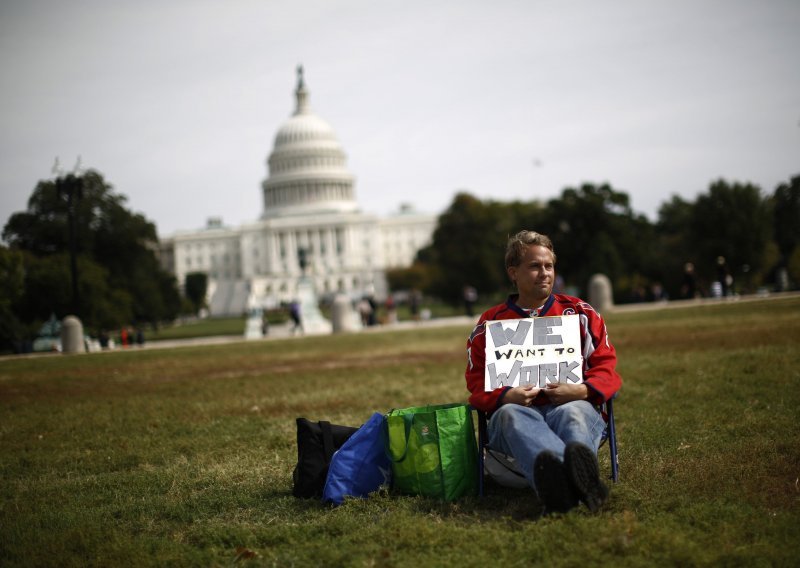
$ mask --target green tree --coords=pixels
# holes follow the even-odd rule
[[[750,288],[759,282],[767,268],[768,258],[765,253],[772,238],[772,214],[769,202],[764,198],[759,187],[749,183],[729,183],[723,180],[711,183],[708,193],[699,195],[693,207],[687,233],[688,243],[695,248],[700,272],[705,275],[707,280],[713,280],[713,271],[718,257],[723,256],[732,273],[737,287]]]
[[[23,323],[19,318],[15,310],[15,306],[19,305],[25,294],[25,272],[23,256],[21,252],[12,250],[0,245],[0,351],[21,350],[19,343],[24,339],[27,334]]]
[[[25,263],[25,294],[17,304],[17,312],[24,321],[31,322],[36,328],[54,313],[60,318],[71,312],[72,304],[70,281],[69,259],[67,253],[61,253],[44,256],[36,256],[29,253],[24,255]],[[113,329],[129,322],[133,319],[132,300],[129,293],[123,289],[109,287],[107,269],[82,255],[78,260],[79,287],[87,300],[83,302],[83,312],[81,316],[87,331],[95,329]]]
[[[694,204],[674,194],[669,201],[663,203],[659,209],[657,222],[655,227],[656,237],[652,243],[654,256],[656,256],[664,271],[664,283],[669,293],[672,298],[680,298],[685,291],[681,291],[686,264],[690,263],[696,267],[702,266],[701,258],[698,254],[698,250],[692,239],[688,238],[688,233],[692,220]],[[700,288],[706,288],[707,284],[703,284]]]
[[[773,216],[774,238],[781,256],[780,265],[786,267],[794,251],[800,243],[800,176],[793,176],[788,183],[782,183],[776,189],[772,197],[773,205]]]
[[[389,287],[392,291],[405,290],[426,290],[430,288],[432,276],[431,275],[431,267],[427,264],[423,263],[419,261],[415,261],[410,267],[397,269],[392,269],[387,271],[386,276]]]
[[[79,273],[79,287],[82,304],[80,313],[86,327],[100,327],[119,318],[108,316],[110,309],[131,320],[154,322],[175,317],[180,307],[180,299],[174,279],[160,268],[156,255],[157,237],[155,225],[140,214],[129,211],[125,206],[126,196],[115,193],[99,172],[91,170],[80,176],[80,196],[74,205],[79,266],[86,274]],[[64,293],[69,293],[68,262],[61,257],[68,249],[68,211],[65,199],[58,193],[55,181],[46,180],[38,183],[29,201],[27,210],[13,214],[4,228],[3,237],[11,249],[25,251],[40,259],[43,263],[29,262],[36,276],[35,286],[41,291],[28,293],[24,309],[28,318],[59,304]],[[37,310],[32,306],[38,303],[43,305]],[[100,280],[107,281],[106,287],[101,286]],[[56,310],[58,316],[66,315]]]
[[[455,305],[462,301],[464,285],[471,285],[482,295],[495,295],[498,291],[506,288],[507,281],[503,260],[506,240],[511,233],[517,231],[522,218],[528,223],[533,222],[534,213],[539,211],[537,204],[504,203],[493,201],[483,201],[467,193],[462,192],[456,195],[451,205],[440,217],[430,246],[419,252],[418,260],[430,267],[429,271],[431,282],[428,292]]]
[[[580,294],[585,294],[589,280],[595,273],[602,273],[610,278],[614,286],[614,292],[618,301],[627,300],[638,276],[645,280],[658,280],[661,276],[658,265],[651,260],[649,245],[653,240],[655,230],[646,217],[633,213],[628,194],[615,190],[609,185],[584,184],[579,188],[566,188],[560,198],[551,200],[547,203],[546,212],[541,221],[541,231],[552,238],[557,255],[557,271],[569,285],[577,286]]]
[[[187,274],[185,278],[185,297],[191,302],[194,313],[197,314],[201,309],[205,307],[205,300],[207,291],[208,279],[207,274],[200,272],[193,272]]]
[[[558,259],[556,271],[583,294],[591,276],[598,272],[611,277],[618,300],[626,300],[638,281],[657,282],[663,277],[660,263],[652,257],[655,228],[644,216],[633,213],[627,194],[615,190],[608,185],[585,184],[578,189],[567,188],[560,198],[551,200],[544,207],[538,201],[510,202],[482,201],[466,193],[458,194],[449,208],[439,219],[431,246],[419,252],[418,261],[429,267],[432,284],[427,291],[453,303],[461,302],[463,286],[471,283],[483,296],[495,296],[510,290],[503,260],[507,238],[523,229],[538,231],[549,235],[553,239]]]

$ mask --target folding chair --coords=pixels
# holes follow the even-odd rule
[[[602,410],[606,417],[606,428],[603,433],[600,446],[607,442],[609,447],[611,467],[611,472],[610,479],[616,483],[619,478],[619,467],[615,423],[613,407],[613,399],[617,397],[615,395],[604,404]],[[479,457],[478,461],[479,473],[479,495],[484,496],[485,458],[486,451],[489,451],[488,445],[487,424],[487,417],[485,412],[477,410],[478,416],[478,437]]]

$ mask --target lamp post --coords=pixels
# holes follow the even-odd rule
[[[56,188],[60,198],[66,198],[68,218],[69,243],[71,274],[72,294],[72,307],[74,315],[79,316],[80,310],[80,298],[78,284],[77,255],[77,245],[76,214],[75,210],[78,202],[83,196],[83,178],[71,173],[64,176],[58,177],[55,181]]]

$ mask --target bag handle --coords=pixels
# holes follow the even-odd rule
[[[324,449],[326,459],[326,463],[330,463],[330,462],[335,451],[331,426],[330,421],[319,421],[318,423],[321,429]]]
[[[389,413],[384,421],[384,427],[382,431],[384,438],[385,453],[393,463],[401,463],[407,456],[410,434],[415,416],[415,414],[411,413],[401,415],[404,423],[404,446],[402,454],[399,458],[396,459],[391,449],[391,440],[389,432]]]
[[[464,403],[447,403],[449,404],[431,405],[413,408],[418,412],[407,412],[401,415],[404,421],[405,431],[405,446],[401,457],[395,458],[391,450],[389,431],[389,418],[393,416],[394,409],[387,413],[383,431],[385,448],[387,456],[395,463],[400,463],[405,459],[408,451],[409,437],[413,424],[414,420],[418,413],[433,413],[435,418],[438,410],[446,410],[462,406],[469,407]]]

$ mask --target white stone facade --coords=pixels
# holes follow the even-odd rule
[[[436,220],[435,216],[415,213],[407,206],[391,217],[381,218],[360,212],[355,197],[353,175],[347,170],[346,155],[330,125],[310,111],[302,73],[299,67],[295,113],[278,129],[273,149],[267,160],[268,177],[262,184],[264,210],[259,220],[237,227],[224,227],[220,219],[210,219],[204,230],[180,232],[161,241],[161,258],[165,268],[172,271],[181,285],[190,272],[205,272],[209,278],[209,307],[212,315],[239,315],[255,300],[262,307],[272,307],[296,298],[298,281],[301,275],[300,250],[305,251],[306,273],[312,280],[318,295],[324,299],[340,292],[355,297],[373,293],[379,300],[387,295],[385,270],[410,266],[419,249],[430,243]]]

